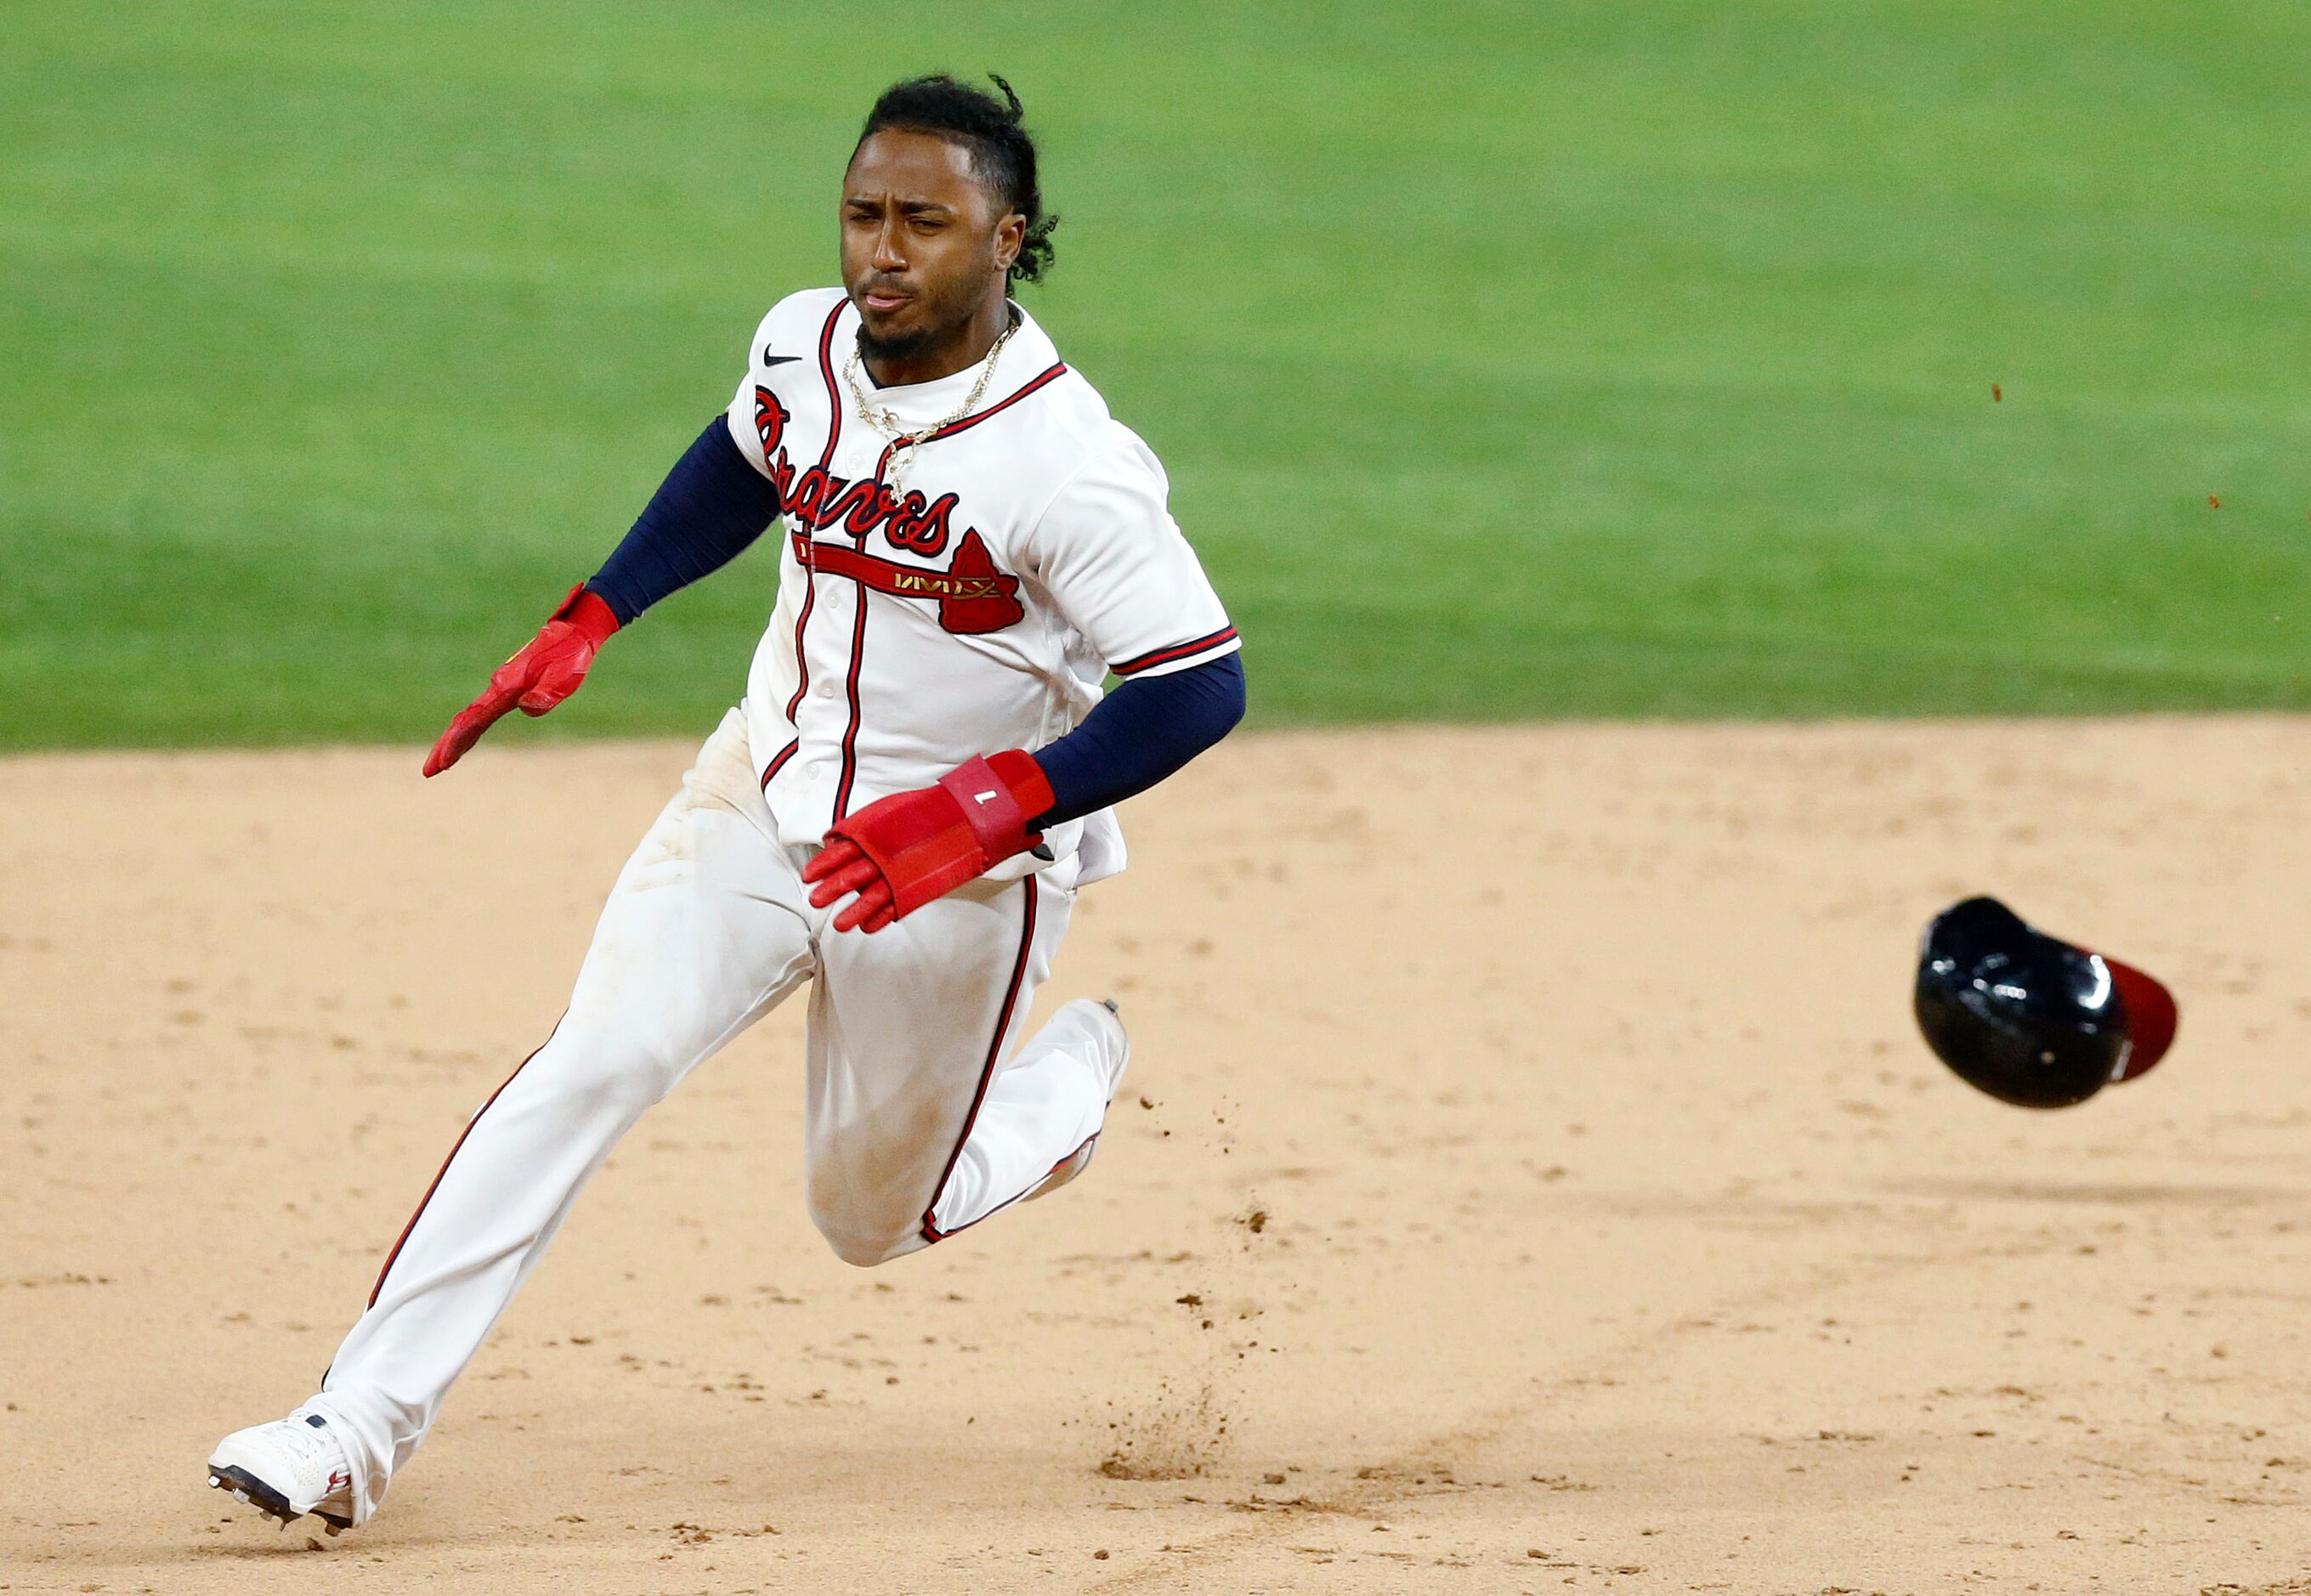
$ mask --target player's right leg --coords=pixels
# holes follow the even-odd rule
[[[432,1424],[445,1393],[544,1252],[582,1188],[622,1135],[692,1069],[810,976],[815,956],[792,868],[775,846],[740,716],[734,711],[702,750],[696,763],[622,872],[606,904],[565,1015],[549,1038],[477,1112],[386,1260],[366,1311],[342,1344],[319,1393],[289,1420],[235,1435],[218,1452],[225,1485],[258,1490],[257,1503],[364,1522]],[[318,1431],[342,1446],[349,1480],[325,1504],[307,1500],[339,1470],[297,1463]]]

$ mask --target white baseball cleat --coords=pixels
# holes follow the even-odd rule
[[[353,1525],[352,1470],[345,1452],[321,1416],[301,1407],[285,1418],[237,1431],[220,1443],[209,1461],[209,1483],[278,1521],[283,1528],[308,1512],[321,1519],[328,1534],[334,1536]]]
[[[1128,1034],[1121,1020],[1119,1004],[1112,998],[1094,1003],[1081,999],[1065,1007],[1086,1009],[1085,1021],[1112,1034],[1113,1044],[1108,1054],[1108,1097],[1111,1104],[1128,1066],[1129,1048]],[[1099,1138],[1096,1133],[1060,1163],[1025,1196],[1027,1201],[1045,1196],[1075,1179],[1090,1163]]]

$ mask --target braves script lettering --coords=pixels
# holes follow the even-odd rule
[[[863,544],[879,527],[890,545],[929,560],[946,551],[950,538],[950,518],[959,500],[952,492],[931,501],[914,489],[897,496],[878,476],[855,481],[839,476],[815,464],[798,471],[782,443],[789,413],[770,389],[755,387],[754,417],[767,469],[785,511],[807,528],[795,537],[797,557],[814,572],[848,577],[887,594],[937,599],[941,626],[950,632],[976,634],[1000,630],[1024,618],[1016,578],[998,571],[977,529],[965,529],[947,571],[926,570],[896,564],[852,550],[815,543],[811,535],[840,524],[846,534]]]

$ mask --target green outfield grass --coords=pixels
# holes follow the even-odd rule
[[[1045,136],[1061,259],[1032,308],[1171,468],[1175,505],[1241,623],[1258,720],[2047,711],[2311,704],[2311,22],[2299,0],[2115,7],[2089,0],[1757,0],[1754,3],[869,7],[808,4],[11,5],[0,66],[0,746],[425,738],[602,555],[737,377],[748,334],[771,300],[833,278],[833,193],[859,115],[890,77],[937,65],[1006,71]],[[737,693],[775,575],[761,549],[620,638],[577,701],[516,737],[702,728]]]

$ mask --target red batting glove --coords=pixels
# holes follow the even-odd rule
[[[602,643],[620,626],[607,603],[580,583],[569,595],[536,637],[492,674],[487,689],[451,720],[426,759],[423,772],[428,779],[446,770],[469,751],[492,725],[514,707],[535,718],[548,712],[578,689]]]
[[[1049,812],[1056,801],[1048,780],[1031,754],[1012,750],[967,762],[930,787],[891,795],[836,823],[825,834],[824,849],[806,865],[801,876],[813,885],[811,904],[824,909],[848,894],[858,894],[833,920],[836,931],[862,929],[869,934],[987,872],[993,865],[1041,843],[1041,834],[1028,831],[1029,823]]]

